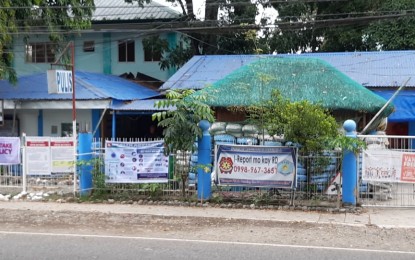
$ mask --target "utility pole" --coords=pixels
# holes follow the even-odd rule
[[[65,66],[65,67],[69,66],[71,67],[72,77],[72,132],[73,142],[74,152],[73,150],[74,156],[74,163],[73,167],[74,171],[74,179],[73,177],[74,183],[74,193],[75,195],[77,189],[76,185],[77,181],[77,145],[76,112],[76,99],[75,92],[76,94],[75,87],[75,48],[74,41],[70,41],[66,46],[59,56],[57,58],[54,63],[51,64],[51,67],[55,65],[56,66]],[[66,64],[60,63],[60,60],[69,48],[71,48],[71,62],[70,64]]]

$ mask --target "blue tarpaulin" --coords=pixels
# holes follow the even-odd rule
[[[388,121],[393,122],[415,121],[415,90],[402,90],[395,97],[392,102],[395,107],[395,111],[388,117]],[[382,97],[388,100],[392,97],[396,90],[386,90],[378,89],[372,91]]]

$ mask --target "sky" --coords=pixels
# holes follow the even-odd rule
[[[256,18],[257,23],[259,22],[262,17],[267,16],[271,17],[271,21],[273,22],[279,13],[273,8],[267,8],[264,10],[261,5],[259,8],[259,14]],[[194,1],[193,10],[197,18],[202,19],[204,18],[205,12],[205,0],[192,0]],[[179,5],[171,3],[161,0],[156,1],[165,5],[172,6],[172,8],[181,12],[181,9]],[[252,1],[250,2],[256,2],[254,1],[250,0]]]

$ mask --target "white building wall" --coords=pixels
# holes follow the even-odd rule
[[[43,132],[44,136],[62,136],[62,124],[69,124],[70,127],[72,127],[72,110],[43,110]],[[92,122],[92,117],[91,110],[76,110],[76,120],[78,125],[83,125],[88,124],[90,127]],[[56,132],[52,134],[52,126],[56,128]]]
[[[43,136],[62,136],[62,124],[69,124],[70,127],[72,127],[72,110],[43,110]],[[39,115],[38,110],[25,110],[18,110],[16,115],[19,120],[20,129],[19,135],[25,132],[27,136],[38,136],[38,119]],[[91,110],[77,110],[77,125],[83,125],[83,127],[86,123],[89,127],[89,131],[92,131],[91,127],[92,119],[92,115]],[[8,115],[12,113],[12,111],[8,111]]]
[[[38,134],[38,111],[36,110],[18,110],[17,114],[17,118],[19,119],[20,130],[19,134],[26,133],[27,136],[37,136]]]

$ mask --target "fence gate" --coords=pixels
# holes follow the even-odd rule
[[[415,168],[413,164],[405,168],[406,164],[404,158],[414,158],[415,164],[415,136],[410,136],[363,135],[358,137],[367,142],[367,148],[358,158],[359,168],[359,201],[363,206],[374,207],[415,207]],[[367,154],[365,159],[363,153]]]

